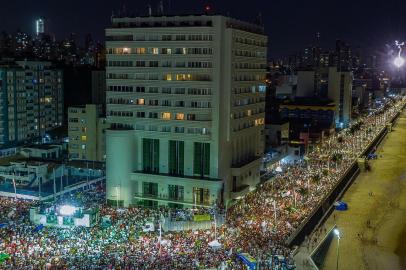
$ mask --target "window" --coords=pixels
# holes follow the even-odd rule
[[[168,81],[172,81],[172,74],[167,74],[164,76],[164,80]]]
[[[162,100],[161,103],[162,106],[171,106],[171,101],[169,100]]]
[[[149,67],[158,67],[159,62],[157,61],[149,61]]]
[[[176,113],[175,118],[177,120],[184,120],[185,118],[185,117],[184,113]]]
[[[88,136],[85,135],[81,136],[81,140],[84,141],[88,140],[87,139],[87,137]]]
[[[173,200],[182,201],[184,200],[184,188],[183,186],[175,185],[168,185],[168,189],[169,199]]]
[[[141,98],[139,99],[137,99],[136,102],[137,105],[145,105],[145,99]]]
[[[144,138],[143,141],[143,171],[146,172],[150,172],[159,173],[159,140],[157,139],[150,139]]]
[[[208,143],[203,143],[195,142],[194,145],[194,174],[202,177],[205,175],[209,175],[210,173],[210,144]]]
[[[154,119],[158,118],[158,113],[156,112],[149,112],[149,118],[156,118]]]
[[[154,197],[158,196],[158,185],[157,183],[143,182],[143,195],[150,196],[150,197]]]
[[[162,119],[166,120],[170,120],[171,118],[171,113],[169,112],[166,112],[162,113]]]
[[[193,187],[193,197],[196,198],[196,203],[208,205],[210,204],[210,193],[209,189]]]
[[[182,141],[169,141],[169,149],[168,156],[169,154],[168,161],[169,174],[174,175],[183,175],[184,173],[184,142]]]
[[[159,49],[157,48],[152,48],[152,54],[156,55],[159,54]]]
[[[162,132],[171,132],[171,127],[169,126],[163,126],[161,129]]]

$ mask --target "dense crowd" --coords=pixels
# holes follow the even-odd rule
[[[382,129],[385,124],[404,104],[404,100],[388,105],[385,110],[362,118],[350,128],[321,142],[303,161],[280,165],[281,167],[272,179],[264,183],[228,209],[226,223],[215,230],[190,230],[178,232],[164,232],[161,237],[158,229],[153,232],[144,232],[143,227],[146,220],[152,220],[156,225],[163,215],[173,220],[192,220],[194,212],[190,210],[180,210],[174,211],[167,208],[153,209],[139,208],[117,209],[105,205],[103,196],[104,188],[100,186],[96,191],[88,191],[59,198],[57,203],[70,203],[77,202],[87,207],[99,207],[101,216],[110,218],[110,223],[107,227],[101,223],[91,228],[73,227],[68,229],[46,228],[36,231],[36,226],[29,222],[29,209],[37,204],[33,202],[4,198],[0,198],[0,224],[5,224],[0,230],[0,253],[10,254],[11,259],[0,265],[0,269],[164,269],[244,269],[244,265],[236,256],[241,252],[247,252],[258,261],[262,269],[292,269],[294,266],[291,249],[286,246],[286,241],[291,235],[309,215],[372,140]],[[218,211],[200,209],[198,213],[214,215]],[[208,244],[216,238],[221,246],[213,248]]]

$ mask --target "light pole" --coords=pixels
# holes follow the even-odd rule
[[[334,231],[334,233],[337,237],[337,254],[336,269],[336,270],[340,269],[338,268],[339,266],[339,250],[340,236],[340,232],[337,228],[335,229],[334,229],[333,233]]]

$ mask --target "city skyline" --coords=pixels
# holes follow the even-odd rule
[[[184,14],[189,13],[196,14],[203,13],[205,5],[211,5],[213,14],[222,14],[248,21],[255,21],[260,11],[266,32],[270,39],[269,52],[269,57],[281,57],[298,51],[316,42],[316,33],[320,33],[320,47],[332,47],[335,39],[341,39],[346,41],[353,47],[363,47],[378,53],[383,49],[385,44],[392,44],[396,39],[406,38],[400,30],[406,22],[400,12],[406,7],[406,3],[394,0],[371,4],[365,0],[358,1],[354,4],[346,0],[340,2],[339,6],[325,4],[319,0],[303,3],[296,0],[294,6],[291,2],[276,1],[270,4],[265,4],[258,0],[251,1],[249,6],[242,2],[236,2],[232,5],[201,0],[189,1],[182,0],[176,1],[163,1],[165,14]],[[41,17],[45,17],[48,23],[47,28],[59,38],[68,36],[72,32],[76,33],[82,43],[82,37],[89,33],[93,35],[95,39],[103,40],[104,30],[110,23],[110,17],[113,13],[117,15],[125,8],[128,14],[147,15],[150,4],[155,15],[160,1],[140,1],[136,3],[129,1],[106,1],[102,4],[93,0],[83,3],[76,0],[65,2],[55,2],[47,0],[26,3],[25,1],[18,0],[12,2],[8,2],[0,12],[1,31],[13,32],[19,29],[31,34],[35,33],[35,20]],[[91,13],[93,20],[86,20]]]

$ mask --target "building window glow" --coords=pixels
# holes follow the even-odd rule
[[[163,113],[162,114],[162,119],[169,120],[171,119],[171,113],[169,112],[165,112]]]
[[[145,105],[145,99],[144,99],[140,98],[142,99],[137,99],[137,105]]]
[[[177,113],[176,116],[176,120],[184,120],[185,116],[184,113]]]
[[[165,80],[170,81],[172,81],[172,74],[166,74],[165,76]]]
[[[88,140],[87,139],[87,137],[88,136],[85,135],[81,136],[81,140],[84,141]]]
[[[190,74],[177,74],[176,76],[176,80],[179,81],[185,81],[192,80],[192,75]]]
[[[126,47],[124,48],[123,49],[123,54],[130,54],[131,53],[131,49]]]

